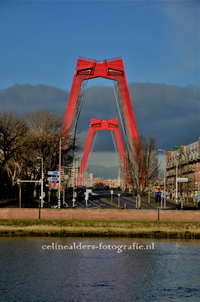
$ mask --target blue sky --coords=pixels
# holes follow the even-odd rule
[[[61,112],[65,111],[78,56],[100,60],[122,56],[127,82],[136,90],[130,91],[132,104],[138,132],[143,134],[156,136],[159,148],[173,149],[174,144],[178,143],[180,137],[185,144],[191,143],[196,140],[199,133],[198,119],[196,115],[199,109],[199,1],[0,1],[0,103],[1,109],[7,109],[14,108],[18,113],[39,107],[43,97],[43,106]],[[161,128],[168,129],[169,125],[164,121],[159,122],[159,117],[150,122],[147,117],[158,107],[162,105],[162,112],[169,112],[180,106],[180,115],[177,119],[181,120],[189,105],[193,106],[190,115],[190,121],[194,118],[185,140],[181,137],[182,131],[174,123],[176,130],[170,141],[169,137],[163,142],[163,135],[155,130]],[[86,100],[80,120],[80,127],[85,135],[90,121]],[[49,89],[55,88],[59,95],[54,101],[44,97],[37,85],[42,85],[48,96]],[[112,82],[102,79],[95,79],[88,83],[88,88],[99,85],[112,86]],[[104,151],[112,157],[113,150],[101,150],[102,161],[99,165],[106,161]],[[145,95],[145,108],[146,114],[137,111],[139,106],[143,107],[139,100],[143,100]],[[113,114],[103,116],[102,109],[102,118],[115,118],[117,114],[113,108]],[[147,131],[148,123],[155,123],[151,133]],[[91,118],[96,116],[95,108],[91,107]],[[134,92],[138,92],[138,99],[135,98]],[[139,83],[143,85],[139,92]],[[185,100],[184,107],[180,100]],[[25,90],[27,97],[24,99]],[[137,87],[132,83],[138,83]],[[148,82],[153,86],[147,86]],[[41,92],[41,98],[37,97]],[[191,131],[193,125],[195,131]],[[94,164],[98,161],[94,159]],[[191,132],[195,133],[192,137]],[[37,90],[34,95],[33,91]]]
[[[63,89],[70,90],[74,70],[78,55],[99,60],[122,56],[126,73],[127,81],[163,83],[183,86],[192,83],[196,84],[199,76],[199,2],[195,1],[103,1],[0,1],[1,57],[0,89],[7,88],[16,83],[20,84],[29,83],[34,85],[43,84],[55,86]]]

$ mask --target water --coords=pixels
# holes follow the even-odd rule
[[[39,301],[138,301],[190,301],[194,302],[200,300],[200,258],[199,254],[200,246],[200,240],[143,239],[129,238],[45,238],[0,238],[0,301]],[[55,248],[59,245],[71,247],[85,245],[88,250],[57,250],[43,250],[49,245],[52,249],[53,243]],[[136,242],[135,249],[123,250],[119,254],[117,249],[111,249],[119,245],[133,246],[133,242]],[[154,242],[154,249],[136,249],[136,245],[152,245]],[[91,250],[92,245],[97,248]]]

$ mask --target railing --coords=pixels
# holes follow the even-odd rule
[[[78,58],[92,62],[103,63],[106,61],[109,62],[118,60],[122,59],[122,57],[118,57],[105,60],[100,60],[92,59],[80,56]]]

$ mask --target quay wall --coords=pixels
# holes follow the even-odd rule
[[[92,220],[137,220],[154,221],[158,220],[158,210],[138,210],[111,209],[44,209],[40,209],[40,219],[61,219],[65,220],[69,219]],[[200,211],[191,211],[183,210],[185,211],[177,210],[159,210],[159,221],[188,221],[195,222],[200,221]],[[31,208],[2,208],[0,211],[0,219],[39,219],[39,209]]]

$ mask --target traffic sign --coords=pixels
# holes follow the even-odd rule
[[[198,196],[196,196],[195,199],[198,199]]]
[[[48,181],[58,181],[59,179],[59,177],[48,177]]]
[[[59,175],[59,172],[57,171],[48,171],[48,175]]]
[[[177,178],[177,181],[180,182],[188,182],[188,178]]]

